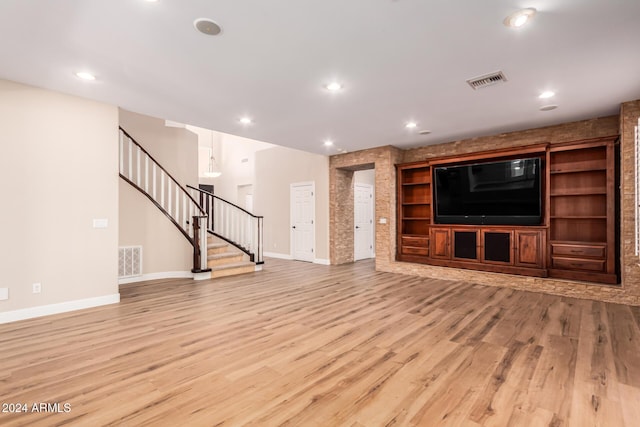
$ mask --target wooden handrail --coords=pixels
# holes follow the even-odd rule
[[[255,218],[263,218],[263,216],[256,215],[237,205],[211,193],[205,190],[191,186],[192,185],[187,185],[187,188],[195,190],[213,197],[214,198],[219,200],[240,210]]]
[[[123,128],[119,126],[120,154],[120,166],[119,176],[147,197],[175,226],[193,247],[193,273],[198,273],[212,271],[207,265],[207,248],[206,233],[207,227],[201,227],[200,222],[201,218],[208,218],[208,214],[183,186],[161,165],[129,134]],[[159,172],[160,188],[160,200],[157,199],[157,172]],[[128,155],[125,156],[125,140],[128,147]],[[152,191],[149,190],[150,177],[148,172],[151,172],[151,183]],[[168,201],[165,205],[165,194]],[[140,174],[144,172],[144,179]],[[175,199],[171,199],[175,193]],[[189,235],[193,230],[193,236]],[[144,162],[144,166],[140,163]]]
[[[177,222],[157,201],[153,199],[151,195],[145,191],[121,173],[119,174],[120,178],[121,178],[143,194],[173,223],[189,242],[193,247],[194,243],[193,238],[189,236],[183,228]]]
[[[248,255],[251,261],[257,264],[263,264],[263,216],[256,215],[239,206],[213,194],[205,190],[187,185],[187,189],[194,191],[199,193],[201,206],[206,210],[209,219],[208,232],[224,240],[233,245]],[[242,221],[248,221],[251,225],[247,233],[247,228],[243,228]],[[231,211],[236,212],[239,216],[228,213]],[[213,203],[217,201],[220,203]]]
[[[182,188],[181,184],[165,169],[162,165],[135,140],[128,132],[121,127],[118,129],[123,132],[125,136],[127,136],[136,146],[140,148],[142,152],[146,154],[159,168],[161,170],[177,185],[175,186]],[[190,198],[193,203],[197,205],[200,210],[199,214],[206,214],[205,212],[196,200],[194,200],[189,193],[185,191],[186,195]]]

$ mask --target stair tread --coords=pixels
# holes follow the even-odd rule
[[[217,266],[211,267],[212,271],[216,271],[230,269],[244,267],[250,267],[248,266],[254,267],[254,263],[250,262],[251,261],[247,261],[243,262],[233,263]]]
[[[209,249],[213,249],[222,248],[228,246],[230,246],[226,243],[207,243],[207,248]]]
[[[230,258],[239,256],[243,256],[241,252],[224,252],[226,253],[222,253],[209,255],[207,257],[208,260],[213,260],[226,258]]]

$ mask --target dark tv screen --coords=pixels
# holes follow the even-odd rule
[[[435,223],[448,224],[532,225],[536,225],[542,223],[541,174],[541,158],[526,158],[502,161],[496,161],[464,165],[435,167],[434,171],[435,183]]]

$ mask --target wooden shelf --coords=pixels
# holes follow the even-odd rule
[[[550,196],[553,197],[574,196],[597,195],[603,195],[607,194],[606,189],[597,190],[587,189],[576,189],[566,190],[552,190]]]
[[[407,203],[402,203],[403,206],[410,206],[423,205],[427,206],[431,204],[428,202],[405,202]]]
[[[552,164],[550,171],[551,174],[572,173],[582,172],[599,171],[597,170],[604,171],[607,169],[606,159],[596,159],[594,160],[580,161],[568,163],[560,163]]]
[[[551,219],[558,219],[579,220],[601,219],[607,220],[607,216],[593,216],[585,215],[577,216],[579,215],[571,216],[567,215],[565,216],[559,215],[561,216],[555,215],[557,216],[551,216]]]
[[[429,185],[431,184],[430,180],[429,182],[406,182],[401,184],[404,186],[410,186],[425,185]]]
[[[415,221],[420,220],[429,220],[430,222],[431,218],[429,217],[404,217],[403,220]]]

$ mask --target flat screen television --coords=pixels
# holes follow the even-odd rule
[[[525,158],[500,161],[494,161],[464,165],[434,167],[435,191],[434,222],[441,224],[460,224],[519,225],[540,225],[543,219],[541,190],[542,180],[542,162],[540,158]]]

